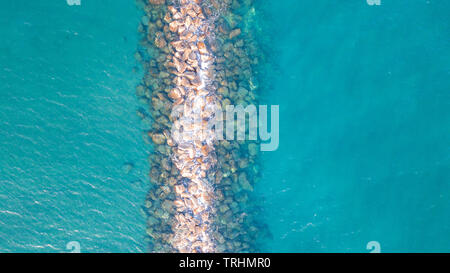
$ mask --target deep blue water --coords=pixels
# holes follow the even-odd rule
[[[364,0],[284,0],[280,1],[256,1],[256,20],[264,31],[263,47],[267,57],[267,87],[261,90],[262,103],[280,105],[280,146],[278,151],[263,153],[262,179],[256,187],[256,193],[263,206],[261,214],[273,237],[263,240],[263,251],[292,252],[367,252],[366,245],[369,241],[379,241],[382,252],[449,251],[450,245],[450,137],[450,92],[450,23],[448,18],[450,1],[383,1],[381,6],[368,6]],[[64,0],[24,1],[0,1],[0,185],[0,252],[64,252],[69,241],[79,241],[82,252],[145,252],[145,217],[140,213],[148,185],[147,148],[142,139],[142,128],[135,113],[138,104],[133,90],[142,75],[133,71],[136,64],[133,55],[138,45],[137,27],[141,14],[133,1],[82,0],[82,6],[68,6]],[[122,167],[125,162],[132,162],[136,167],[127,175]]]

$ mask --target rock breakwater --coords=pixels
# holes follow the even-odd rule
[[[206,110],[212,105],[248,105],[257,103],[257,85],[256,68],[260,57],[246,18],[252,15],[251,1],[181,0],[177,1],[152,0],[138,2],[145,12],[138,30],[144,35],[136,57],[144,69],[144,79],[136,89],[136,94],[146,108],[138,109],[138,116],[149,124],[151,129],[144,134],[144,139],[153,145],[153,151],[149,159],[151,187],[145,204],[150,250],[156,252],[255,252],[257,236],[266,232],[256,220],[256,211],[250,195],[259,176],[258,154],[260,145],[254,141],[218,140],[208,126],[207,121],[214,117],[214,112]],[[198,123],[198,112],[202,118]]]

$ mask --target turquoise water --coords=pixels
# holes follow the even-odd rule
[[[450,1],[383,1],[381,6],[368,6],[365,1],[307,1],[287,0],[282,1],[265,1],[259,5],[261,24],[267,26],[271,41],[265,48],[274,67],[266,82],[272,85],[264,91],[263,99],[267,104],[280,104],[280,146],[277,151],[263,154],[263,178],[258,187],[259,194],[264,198],[266,221],[274,238],[265,241],[264,251],[299,252],[368,252],[365,245],[370,241],[378,241],[382,252],[450,251],[450,245],[450,135],[450,19]]]
[[[339,1],[325,0],[285,0],[281,1],[255,1],[257,20],[264,31],[263,48],[267,56],[266,72],[270,69],[261,94],[261,102],[280,105],[280,145],[278,151],[263,153],[262,179],[256,187],[256,194],[261,202],[264,221],[268,226],[272,236],[262,242],[262,251],[290,252],[367,252],[366,243],[378,240],[382,252],[450,251],[450,173],[449,169],[450,49],[450,3],[446,1],[383,1],[381,6],[368,6],[364,0]],[[140,78],[133,55],[138,45],[137,27],[141,14],[133,1],[82,0],[82,6],[68,6],[64,0],[54,1],[0,0],[0,179],[0,252],[65,252],[68,241],[80,242],[82,252],[145,252],[145,218],[141,211],[148,185],[148,148],[142,139],[142,125],[135,113],[139,106],[133,90]],[[131,161],[134,167],[129,174],[123,171],[123,164]]]
[[[133,56],[138,44],[137,25],[141,14],[135,4],[128,1],[82,1],[82,6],[68,6],[65,1],[30,1],[24,0],[2,1],[0,12],[0,119],[0,252],[65,252],[67,242],[79,241],[82,252],[141,252],[146,250],[144,241],[145,229],[145,217],[140,212],[148,185],[146,158],[147,154],[141,134],[141,126],[135,113],[138,106],[133,90],[141,75],[132,71],[136,63]],[[127,175],[122,169],[124,162],[132,162],[136,167]]]

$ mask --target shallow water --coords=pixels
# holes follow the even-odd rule
[[[449,78],[450,50],[448,13],[450,5],[447,1],[383,1],[381,6],[368,6],[364,0],[344,1],[286,1],[255,1],[255,19],[263,32],[258,38],[267,57],[263,68],[266,76],[260,98],[263,103],[280,105],[280,145],[278,151],[263,153],[262,179],[256,186],[255,194],[261,205],[261,215],[272,236],[261,241],[262,251],[279,252],[365,252],[368,241],[378,241],[382,252],[448,251],[450,245],[449,146]],[[142,125],[135,113],[139,106],[133,90],[142,76],[134,72],[136,64],[133,56],[138,44],[137,27],[141,14],[133,1],[82,1],[82,6],[68,6],[65,1],[0,1],[0,154],[0,252],[65,252],[68,241],[80,242],[82,252],[142,252],[147,250],[145,235],[145,216],[140,212],[148,186],[148,148],[142,139]],[[131,161],[135,167],[127,174],[122,166]]]

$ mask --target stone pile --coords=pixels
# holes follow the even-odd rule
[[[144,109],[138,110],[138,116],[150,124],[151,128],[144,136],[145,140],[153,143],[154,150],[149,158],[151,187],[145,205],[147,216],[147,233],[151,240],[151,252],[255,252],[257,235],[263,231],[256,220],[251,194],[255,182],[259,176],[258,154],[260,145],[254,141],[231,141],[215,139],[215,135],[204,128],[205,122],[193,122],[196,113],[200,112],[204,121],[211,118],[212,113],[205,110],[208,105],[248,105],[257,103],[257,85],[255,69],[258,63],[259,52],[250,32],[240,29],[245,23],[242,16],[232,11],[252,6],[250,1],[225,0],[221,1],[207,0],[182,0],[176,1],[154,0],[139,2],[145,13],[138,30],[146,36],[141,42],[140,50],[136,54],[136,59],[141,62],[145,72],[143,82],[136,89],[136,94],[144,105],[148,105],[148,112]],[[198,131],[207,133],[197,135]]]

